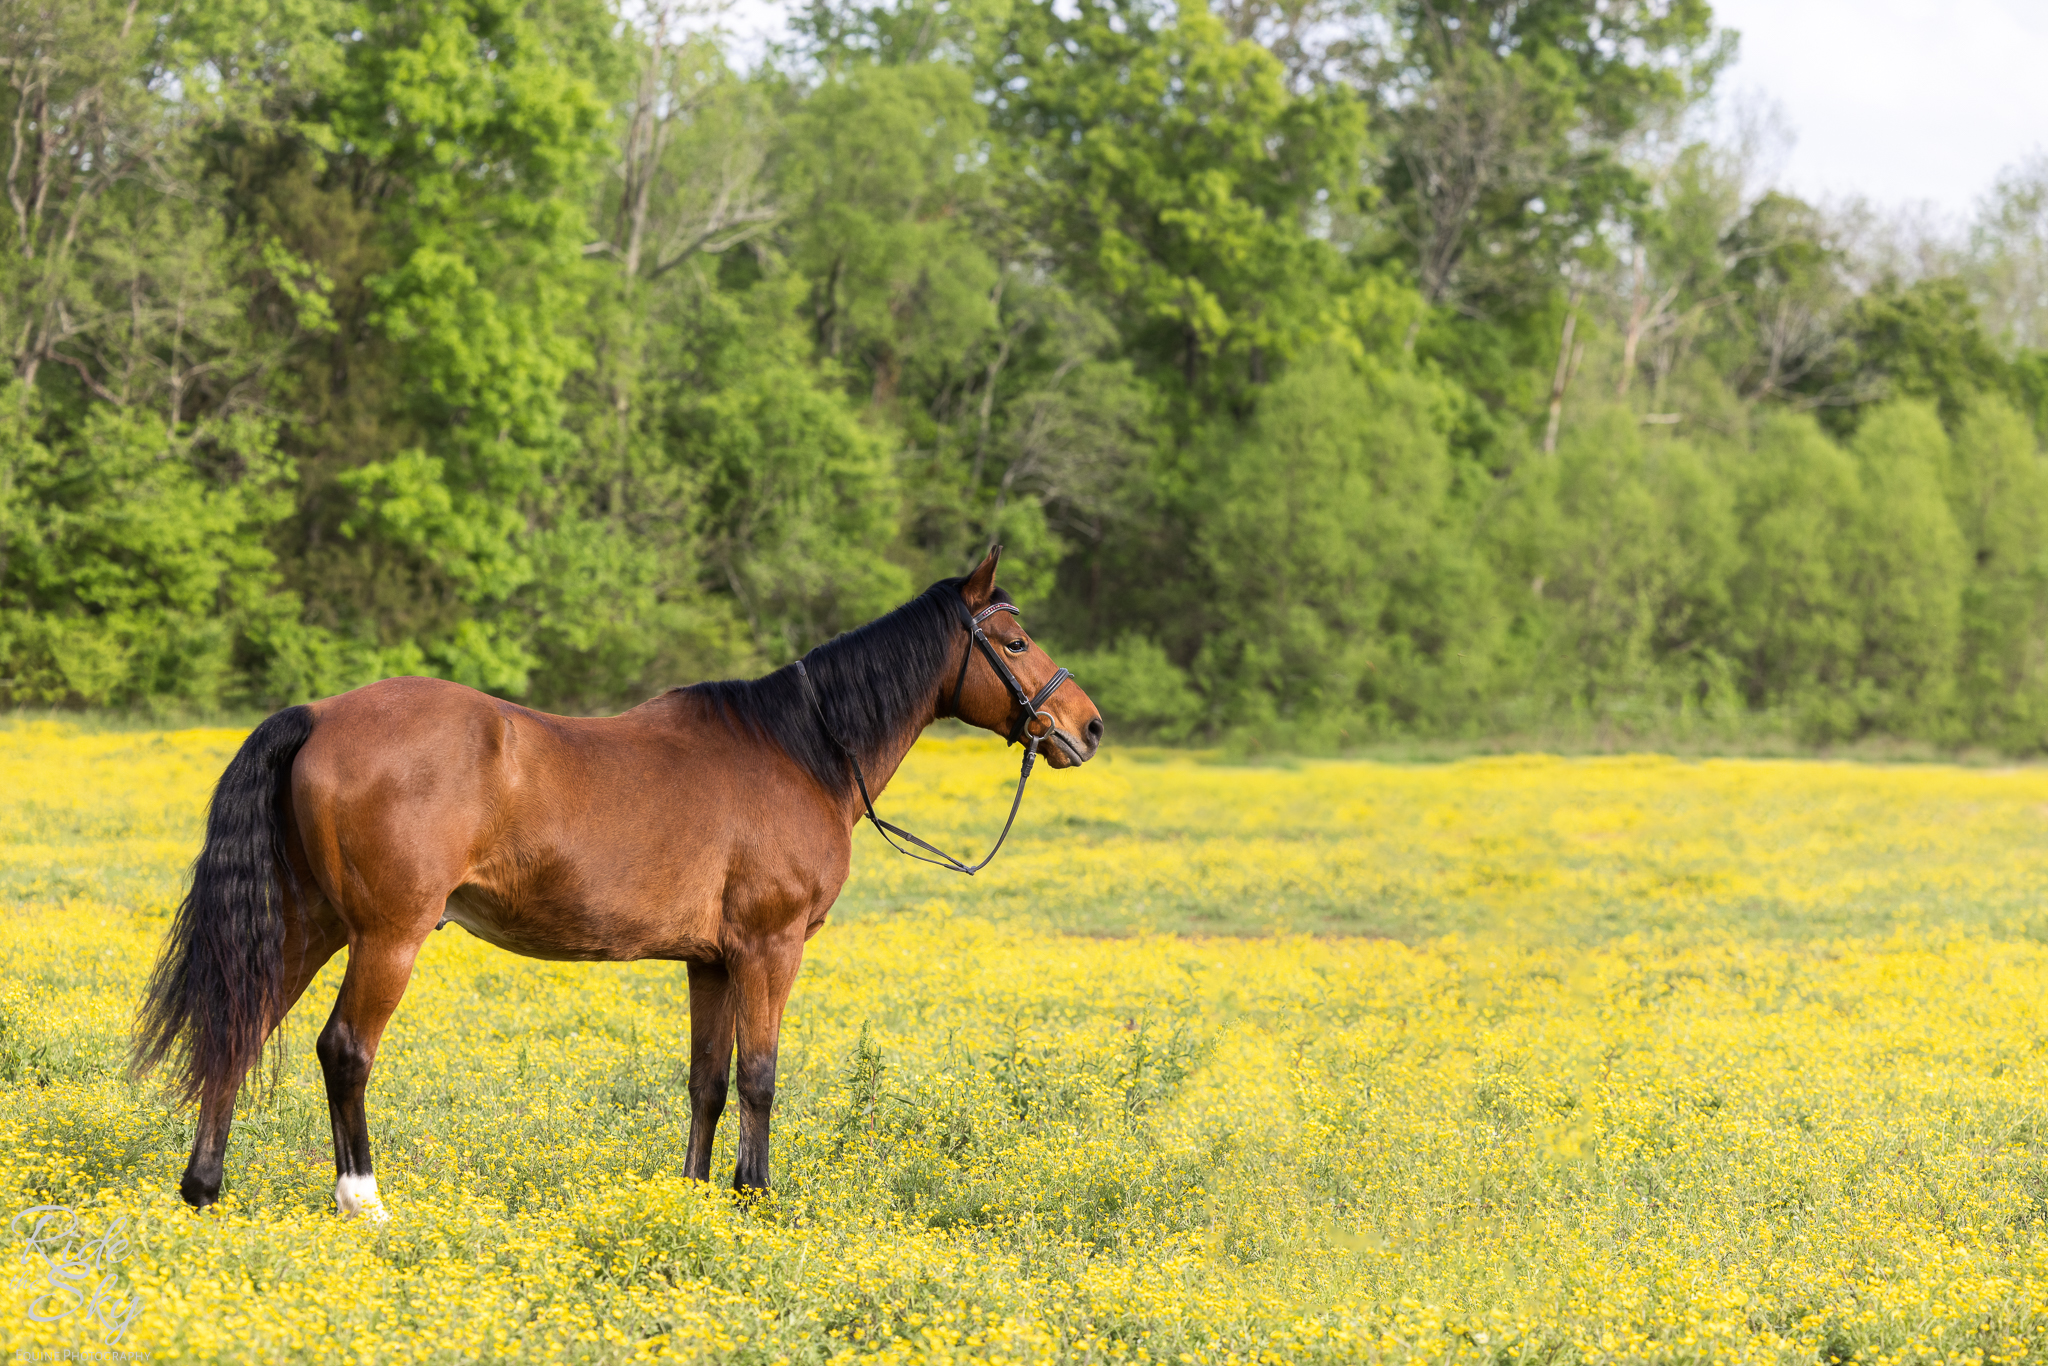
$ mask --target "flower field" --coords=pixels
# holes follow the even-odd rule
[[[0,1209],[63,1203],[95,1230],[131,1221],[117,1277],[138,1311],[116,1344],[83,1311],[37,1322],[40,1265],[9,1244],[0,1353],[125,1351],[187,1361],[821,1361],[2017,1361],[2048,1357],[2048,772],[1639,758],[1243,768],[1130,751],[1036,781],[1010,847],[974,881],[916,868],[862,835],[852,884],[809,954],[786,1018],[771,1197],[750,1202],[682,1180],[688,990],[679,964],[538,964],[445,929],[431,939],[380,1055],[369,1111],[388,1225],[337,1220],[326,1111],[311,1045],[333,995],[337,962],[290,1022],[276,1068],[238,1116],[222,1207],[193,1216],[175,1198],[192,1118],[122,1077],[126,1027],[235,732],[97,733],[19,722],[0,730]],[[963,851],[994,834],[1014,770],[992,741],[928,740],[881,803],[885,815]],[[716,1166],[731,1171],[732,1110]]]

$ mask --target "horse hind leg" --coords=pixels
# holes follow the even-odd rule
[[[365,1103],[366,1089],[381,1036],[407,985],[421,940],[358,938],[350,947],[348,967],[333,1011],[316,1045],[329,1102],[337,1178],[335,1196],[338,1211],[344,1218],[365,1215],[380,1222],[388,1216],[378,1191],[373,1169]]]
[[[282,996],[265,1036],[271,1038],[312,980],[346,941],[345,929],[324,900],[316,897],[287,915],[282,961],[286,965]],[[243,1073],[201,1091],[196,1137],[180,1187],[181,1198],[197,1209],[216,1203],[223,1182],[224,1160],[236,1101],[244,1079]]]

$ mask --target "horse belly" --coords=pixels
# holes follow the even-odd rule
[[[511,902],[476,884],[465,884],[449,896],[444,913],[445,922],[456,924],[489,944],[523,956],[554,961],[712,960],[718,957],[718,915],[715,901],[700,909],[684,904],[651,905],[630,910]]]

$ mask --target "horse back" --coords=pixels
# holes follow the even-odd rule
[[[682,693],[669,694],[614,718],[568,718],[539,713],[443,680],[391,679],[313,704],[314,726],[292,774],[292,806],[308,864],[352,933],[423,938],[444,915],[490,942],[530,956],[561,959],[723,959],[736,945],[820,920],[845,879],[851,848],[844,816],[808,776],[773,744],[740,732]]]

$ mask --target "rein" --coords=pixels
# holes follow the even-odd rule
[[[971,876],[987,866],[1001,849],[1020,809],[1025,786],[1035,764],[1040,745],[1050,736],[1056,723],[1043,706],[1072,675],[1062,667],[1034,694],[1028,693],[986,635],[982,623],[999,612],[1021,616],[1020,610],[1010,603],[996,603],[970,615],[964,602],[959,602],[960,617],[970,636],[953,693],[951,713],[957,717],[966,671],[978,647],[1020,710],[1007,738],[1010,744],[1024,744],[1020,773],[1007,820],[989,853],[979,863],[967,864],[899,826],[878,817],[856,756],[837,736],[826,717],[815,688],[801,659],[793,665],[826,736],[849,759],[866,815],[891,848],[906,856]],[[897,843],[898,836],[928,852],[920,854]],[[1031,725],[1043,718],[1045,728],[1034,732]]]

